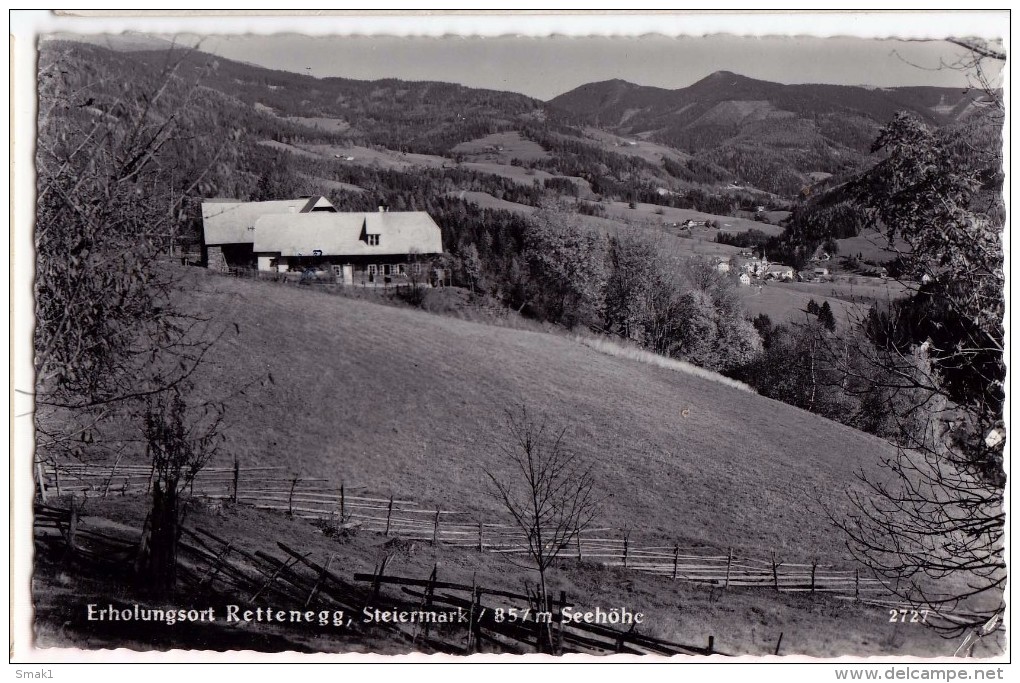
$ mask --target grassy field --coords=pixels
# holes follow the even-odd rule
[[[854,237],[837,240],[840,256],[854,256],[860,254],[863,259],[874,263],[886,263],[895,259],[900,252],[909,252],[908,244],[898,238],[890,248],[887,238],[878,232],[868,231]]]
[[[534,213],[537,209],[531,206],[494,198],[491,194],[483,192],[461,190],[459,191],[448,193],[448,196],[455,197],[478,206],[484,209],[502,210],[526,214]]]
[[[681,223],[686,220],[705,221],[711,220],[719,223],[719,229],[709,228],[696,228],[700,236],[714,239],[717,232],[737,233],[755,229],[770,235],[778,235],[783,232],[781,227],[743,218],[710,214],[689,209],[681,209],[637,202],[632,210],[627,202],[607,202],[604,204],[609,217],[635,219],[662,224],[676,222]]]
[[[488,135],[477,139],[460,143],[450,150],[456,154],[462,154],[472,161],[494,161],[498,163],[509,165],[512,159],[516,158],[522,161],[532,161],[550,158],[548,152],[535,142],[524,138],[516,131],[508,131]]]
[[[869,304],[875,302],[887,302],[903,298],[911,293],[913,286],[896,280],[852,275],[836,275],[832,280],[818,283],[785,283],[784,287],[804,292],[821,291],[827,296],[837,298],[848,302]]]
[[[335,133],[341,133],[350,130],[351,126],[348,122],[342,119],[318,117],[303,117],[292,116],[288,117],[284,117],[284,120],[315,129]]]
[[[260,142],[262,144],[277,149],[313,158],[326,159],[342,159],[347,163],[374,166],[386,169],[405,170],[418,166],[437,168],[455,165],[453,161],[438,156],[398,152],[376,149],[355,145],[338,146],[340,145],[309,144],[293,145],[276,141],[269,140]],[[347,157],[353,157],[352,161],[347,161]]]
[[[606,496],[597,525],[630,530],[635,545],[705,545],[765,559],[774,549],[781,560],[853,566],[822,508],[845,511],[842,491],[859,468],[875,474],[878,461],[891,453],[884,441],[758,395],[706,371],[584,338],[483,324],[275,283],[227,278],[194,268],[187,272],[187,305],[227,330],[198,381],[199,393],[220,397],[245,384],[245,395],[229,398],[225,453],[214,465],[284,466],[289,475],[326,477],[434,507],[468,513],[467,519],[505,520],[504,514],[486,491],[484,469],[505,470],[499,447],[506,441],[504,410],[522,403],[554,429],[565,429],[565,445],[593,462],[600,493]],[[887,611],[817,596],[752,589],[720,591],[573,559],[557,565],[550,584],[584,606],[622,606],[648,614],[647,634],[696,645],[713,634],[717,649],[736,654],[769,655],[783,632],[783,653],[819,656],[899,654],[949,655],[957,645],[921,628],[887,623]],[[312,524],[281,514],[228,505],[189,510],[188,525],[205,527],[248,548],[271,551],[277,539],[314,554],[319,562],[334,552],[343,558],[339,573],[369,572],[386,555],[389,574],[425,578],[435,565],[441,579],[519,591],[534,576],[503,555],[389,539],[367,531],[343,540],[323,536]],[[394,645],[364,635],[350,641],[273,629],[146,633],[106,632],[84,624],[72,607],[90,596],[129,600],[117,576],[72,576],[58,558],[40,557],[35,581],[40,642],[96,648],[116,643],[129,647],[251,647],[268,650],[393,652]],[[91,501],[87,515],[139,527],[145,512],[143,496]]]
[[[601,353],[571,339],[549,334],[493,327],[268,283],[233,280],[197,273],[191,304],[240,334],[221,343],[202,387],[212,394],[246,379],[273,377],[231,412],[227,456],[251,465],[284,464],[296,474],[333,477],[448,507],[495,514],[498,508],[485,493],[483,468],[500,468],[499,444],[505,439],[503,410],[522,402],[556,428],[566,428],[569,447],[595,460],[600,484],[611,497],[605,504],[603,524],[620,527],[640,525],[643,537],[738,547],[757,556],[777,548],[786,558],[843,557],[844,548],[818,508],[817,495],[836,508],[842,507],[842,488],[859,466],[869,470],[890,451],[884,442],[805,412],[703,378]]]
[[[335,189],[344,191],[362,193],[367,191],[360,186],[328,179],[311,176],[301,173],[301,177],[311,183],[320,185],[329,189]]]
[[[742,287],[738,289],[745,307],[752,316],[767,314],[774,323],[805,323],[807,306],[812,299],[821,306],[827,300],[833,311],[837,326],[843,326],[849,318],[855,319],[867,312],[865,308],[832,295],[828,283],[821,284],[805,283],[782,283],[773,281],[766,283],[760,290],[755,282],[749,287]]]
[[[674,148],[659,144],[639,138],[624,138],[596,128],[586,127],[584,131],[586,136],[603,143],[603,149],[618,154],[638,157],[657,165],[662,163],[664,158],[679,162],[685,162],[691,156]]]
[[[768,282],[759,293],[756,283],[749,287],[741,287],[739,291],[746,308],[753,316],[764,312],[775,322],[804,322],[808,302],[813,299],[820,305],[826,300],[831,304],[838,326],[849,320],[855,321],[865,314],[873,303],[893,301],[909,294],[909,288],[899,281],[869,277],[839,275],[826,282]]]

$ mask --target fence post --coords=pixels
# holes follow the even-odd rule
[[[483,551],[484,546],[483,541],[483,526],[482,522],[478,522],[478,550],[479,552]]]
[[[36,466],[36,471],[38,480],[41,499],[43,503],[47,502],[47,494],[42,463],[37,461]]]
[[[319,589],[329,571],[331,564],[335,557],[335,553],[331,553],[324,568],[322,570],[316,582],[313,586],[304,605],[305,609],[310,605],[316,593]]]
[[[440,511],[441,510],[437,509],[434,519],[433,545],[434,547],[438,547],[439,522],[440,518]]]
[[[384,535],[388,537],[390,529],[392,509],[393,507],[393,496],[391,495],[389,499],[387,515],[386,524]]]
[[[575,528],[574,532],[576,541],[577,551],[577,559],[579,562],[582,561],[582,551],[580,533],[579,529]]]
[[[565,590],[561,590],[560,593],[559,606],[557,614],[558,618],[556,621],[557,627],[556,640],[555,644],[556,654],[562,654],[563,644],[563,611],[567,603]]]
[[[778,657],[780,653],[780,649],[783,637],[783,633],[782,631],[777,642],[774,653]]]
[[[625,533],[623,540],[623,565],[626,569],[628,565],[629,543],[629,533]]]
[[[678,563],[679,555],[679,544],[677,543],[674,548],[673,569],[672,579],[675,581],[677,578]]]
[[[345,492],[344,483],[342,480],[340,487],[340,512],[341,524],[346,523],[345,502]]]
[[[235,457],[234,461],[233,478],[233,488],[232,501],[235,505],[238,503],[239,491],[239,485],[240,467],[239,460]]]
[[[382,580],[389,557],[387,554],[383,559],[378,567],[373,585],[372,598],[373,602],[378,600],[381,588]]]
[[[732,547],[728,547],[728,551],[727,564],[725,581],[724,585],[724,589],[728,589],[729,580],[730,580],[731,569],[733,557]]]
[[[102,498],[105,499],[107,498],[117,467],[123,457],[122,453],[118,458],[111,469],[109,477],[107,478]],[[193,479],[192,482],[192,488],[191,492],[193,495]],[[127,479],[125,479],[125,484],[126,486]]]
[[[437,573],[438,565],[435,564],[425,589],[425,594],[423,604],[423,611],[427,613],[431,612],[433,607],[434,601],[435,586],[438,578]],[[430,620],[425,620],[423,629],[424,637],[428,639],[430,631]]]
[[[714,635],[709,635],[708,640],[708,646],[707,650],[709,655],[713,654],[714,650]]]
[[[814,594],[815,588],[815,579],[817,564],[817,560],[813,560],[812,564],[811,573],[811,579],[810,592]]]
[[[859,568],[855,568],[855,602],[859,602],[860,598],[860,587],[859,583],[860,579],[859,572]]]
[[[292,479],[288,501],[288,516],[293,516],[293,498],[296,485],[299,480],[296,476]]]
[[[772,567],[774,582],[774,586],[777,591],[779,591],[778,568],[776,561],[775,551],[773,549],[772,554]]]
[[[74,492],[71,493],[70,516],[68,530],[68,536],[67,543],[69,548],[72,552],[76,550],[76,534],[78,523],[78,514]]]
[[[54,460],[53,470],[54,470],[56,494],[58,498],[61,496],[60,481],[59,465]]]
[[[475,645],[474,640],[475,631],[474,626],[476,610],[476,601],[477,587],[474,573],[472,577],[471,602],[468,618],[468,633],[467,635],[466,654],[472,654]]]

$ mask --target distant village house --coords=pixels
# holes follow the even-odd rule
[[[791,282],[795,277],[795,272],[792,267],[780,264],[769,264],[764,270],[763,279],[790,280]]]
[[[220,199],[207,200],[202,203],[204,260],[210,269],[253,268],[263,272],[285,273],[310,269],[327,271],[343,284],[365,283],[384,284],[419,275],[426,279],[434,274],[427,272],[429,259],[442,253],[441,229],[426,212],[390,212],[381,207],[378,212],[339,213],[325,197],[311,196],[290,200],[248,202]]]

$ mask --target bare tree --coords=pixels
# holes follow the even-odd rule
[[[537,422],[522,404],[518,410],[506,410],[506,422],[509,440],[500,446],[509,474],[485,469],[493,496],[512,517],[516,525],[525,535],[529,557],[539,575],[538,595],[539,609],[546,609],[548,604],[547,574],[554,561],[595,518],[601,499],[596,490],[592,467],[564,446],[565,428],[555,433],[543,422]],[[551,648],[551,631],[547,629],[545,646]]]

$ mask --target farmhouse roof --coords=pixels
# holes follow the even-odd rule
[[[766,268],[766,272],[792,272],[793,268],[790,266],[779,264],[771,264]]]
[[[315,211],[332,212],[336,210],[324,196],[307,196],[293,199],[255,202],[242,202],[231,199],[215,198],[202,201],[202,210],[204,237],[206,245],[249,243],[253,241],[252,231],[258,219],[267,214],[303,214]]]
[[[257,253],[278,253],[282,256],[317,255],[330,256],[387,255],[417,253],[425,254],[442,253],[441,229],[427,212],[388,212],[334,213],[316,212],[293,215],[285,213],[263,215],[255,222],[253,251]],[[378,244],[371,244],[366,235],[379,235]]]

